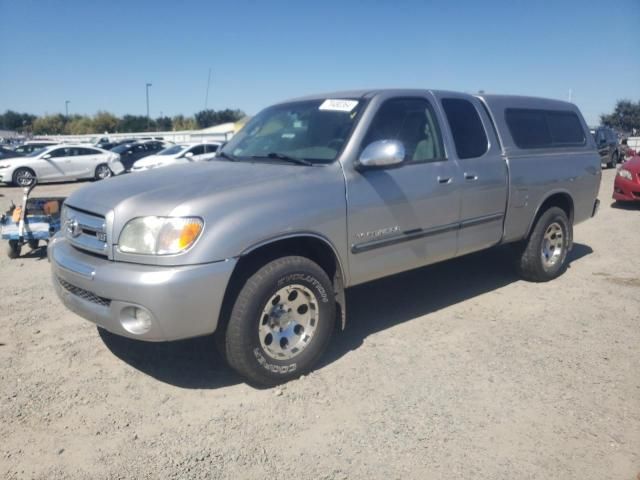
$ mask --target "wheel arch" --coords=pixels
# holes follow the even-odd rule
[[[573,227],[574,217],[574,202],[570,193],[565,190],[557,190],[559,191],[550,192],[538,206],[534,216],[528,227],[525,238],[528,238],[539,219],[545,211],[552,207],[558,207],[565,211],[569,220],[570,226]],[[571,248],[573,243],[573,236],[571,232],[569,240],[569,248]]]
[[[38,175],[37,170],[32,167],[33,166],[20,165],[16,167],[11,172],[11,178],[12,182],[14,182],[16,173],[20,170],[27,170],[31,172],[37,179]]]
[[[234,301],[247,278],[257,271],[260,267],[277,258],[290,255],[297,255],[305,257],[317,263],[327,274],[332,281],[341,329],[346,327],[345,274],[343,263],[334,245],[326,238],[318,234],[310,232],[299,232],[273,237],[259,242],[243,250],[239,257],[226,289],[223,301],[218,329],[225,329]]]

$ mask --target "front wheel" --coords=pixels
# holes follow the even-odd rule
[[[558,207],[551,207],[542,214],[535,225],[529,237],[520,247],[517,265],[520,275],[527,280],[537,282],[543,282],[551,280],[560,275],[566,267],[566,261],[572,233],[571,225],[565,211]]]
[[[617,152],[614,152],[611,157],[611,158],[610,162],[607,163],[607,167],[610,168],[615,168],[618,163],[618,161],[619,157]]]
[[[267,263],[248,279],[235,300],[228,323],[225,340],[225,353],[230,366],[254,384],[271,386],[283,383],[309,371],[318,360],[328,345],[335,323],[336,307],[331,283],[325,271],[314,262],[304,257],[288,256]]]
[[[36,181],[36,177],[35,173],[31,170],[27,168],[19,168],[14,172],[13,179],[13,183],[20,187],[28,187],[32,185]]]

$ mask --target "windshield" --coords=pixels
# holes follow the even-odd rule
[[[188,147],[184,145],[174,145],[172,146],[167,148],[157,153],[157,155],[173,155],[178,154],[183,151]]]
[[[315,100],[295,102],[273,106],[262,111],[246,124],[244,128],[229,141],[221,151],[240,159],[255,157],[274,158],[274,154],[302,159],[317,163],[328,163],[336,159],[350,135],[359,113],[362,109],[364,102],[353,99],[320,99]]]

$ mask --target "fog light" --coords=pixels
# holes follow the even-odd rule
[[[150,313],[142,308],[134,307],[126,307],[121,311],[120,318],[120,322],[124,329],[133,334],[140,335],[146,333],[151,329],[152,323],[152,317]]]

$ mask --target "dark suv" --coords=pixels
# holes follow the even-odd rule
[[[111,151],[120,155],[120,160],[126,171],[129,171],[134,163],[141,158],[154,154],[164,149],[166,145],[162,141],[152,140],[150,141],[146,141],[120,145],[115,147]]]
[[[614,168],[620,160],[621,156],[621,147],[618,141],[618,135],[614,130],[608,127],[598,127],[592,131],[601,159],[602,163],[605,163],[608,168]]]

